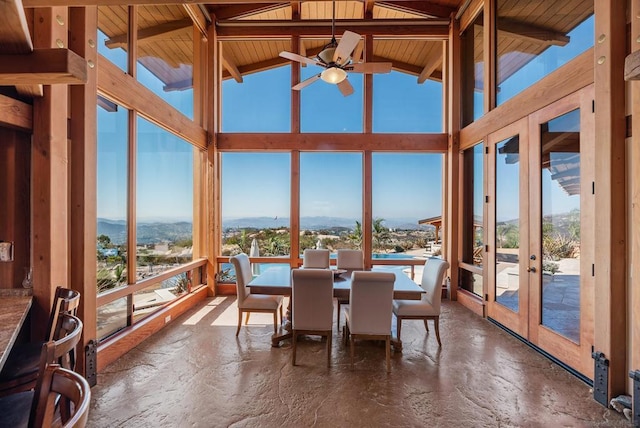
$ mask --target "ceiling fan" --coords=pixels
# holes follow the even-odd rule
[[[314,59],[309,58],[293,53],[285,51],[279,52],[281,57],[302,63],[319,66],[325,69],[322,72],[307,79],[292,87],[293,90],[300,90],[320,79],[331,84],[335,84],[344,96],[350,95],[355,91],[347,79],[348,72],[371,74],[376,73],[390,73],[393,63],[385,62],[353,63],[352,53],[362,38],[359,34],[346,30],[338,43],[335,37],[335,0],[333,0],[332,25],[332,39]]]

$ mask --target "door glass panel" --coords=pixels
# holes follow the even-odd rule
[[[515,135],[502,141],[496,145],[496,215],[495,234],[496,264],[495,268],[496,276],[495,293],[497,302],[516,312],[519,312],[519,258],[520,236],[520,224],[519,203],[520,199],[519,178],[520,173],[519,136]]]
[[[579,342],[580,324],[580,162],[580,110],[575,110],[541,125],[542,228],[543,261],[542,266],[542,324],[575,342]]]

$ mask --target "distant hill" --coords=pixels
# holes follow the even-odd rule
[[[285,227],[289,226],[289,217],[279,217],[275,218],[269,217],[253,217],[249,218],[223,219],[223,229],[233,229],[252,228],[263,229]],[[314,217],[303,217],[299,220],[301,229],[314,230],[344,228],[351,230],[355,227],[356,220],[347,218],[337,217],[318,216]],[[418,225],[418,219],[406,218],[397,218],[393,219],[385,219],[384,224],[386,227],[394,229],[428,229],[429,227]]]
[[[156,222],[150,223],[139,223],[137,229],[137,241],[141,244],[147,244],[161,242],[174,242],[181,239],[187,239],[192,237],[192,223],[188,222],[180,221],[169,223]],[[112,243],[119,245],[126,243],[126,221],[116,220],[98,219],[97,226],[97,232],[98,236],[103,234],[109,237]]]

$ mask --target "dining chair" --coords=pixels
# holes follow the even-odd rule
[[[303,253],[303,268],[322,268],[326,269],[330,267],[330,251],[327,249],[305,249]]]
[[[422,319],[427,332],[429,331],[428,322],[429,319],[433,320],[435,328],[436,338],[439,346],[442,346],[440,337],[439,326],[439,320],[441,309],[442,287],[445,273],[449,267],[449,263],[445,259],[429,258],[425,263],[422,276],[421,285],[425,292],[420,300],[397,300],[393,301],[393,313],[395,314],[397,327],[396,336],[399,341],[401,332],[402,321],[406,319]]]
[[[352,249],[337,249],[337,269],[344,269],[348,271],[360,270],[364,270],[364,256],[362,250]],[[349,303],[349,297],[339,298],[336,298],[337,304],[337,328],[339,333],[340,329],[341,306]]]
[[[354,271],[352,275],[349,308],[344,310],[346,324],[344,338],[345,342],[350,341],[351,368],[354,368],[354,357],[355,339],[380,340],[385,340],[387,373],[390,371],[390,348],[392,321],[392,312],[393,290],[395,279],[395,274],[391,272]]]
[[[80,300],[80,295],[78,291],[58,286],[55,292],[44,341],[40,341],[16,344],[11,351],[0,374],[0,396],[33,388],[38,375],[40,355],[43,343],[64,337],[67,333],[61,328],[64,318],[60,315],[65,314],[76,315]],[[73,365],[63,367],[74,370],[75,364],[75,350],[73,360]]]
[[[299,335],[318,335],[327,338],[327,366],[330,367],[331,361],[333,317],[333,273],[326,269],[293,269],[291,273],[292,279],[292,365],[296,366],[297,339]]]
[[[284,297],[280,295],[273,295],[251,294],[247,285],[253,278],[251,266],[249,258],[245,253],[240,254],[230,257],[230,261],[233,265],[236,273],[236,283],[238,314],[238,324],[236,334],[238,336],[241,328],[242,320],[242,314],[246,312],[246,317],[245,324],[248,324],[250,313],[254,312],[259,313],[273,313],[274,333],[277,333],[278,322],[277,321],[277,314],[279,310],[280,322],[282,324],[283,312],[282,305]]]
[[[36,414],[43,411],[44,407],[51,406],[51,403],[62,404],[58,407],[57,412],[64,422],[79,410],[70,408],[64,400],[55,400],[49,399],[41,401],[46,396],[41,394],[42,390],[49,388],[48,380],[45,376],[48,367],[60,367],[60,364],[67,364],[67,355],[74,353],[80,341],[83,325],[80,319],[70,314],[61,314],[61,328],[64,332],[62,337],[44,343],[41,348],[38,365],[38,373],[34,388],[4,396],[0,398],[0,426],[15,427],[47,427],[52,426],[52,419],[43,419]],[[62,426],[85,426],[83,425],[70,425],[66,424]],[[52,401],[48,405],[47,401]]]

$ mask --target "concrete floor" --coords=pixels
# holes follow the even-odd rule
[[[444,301],[441,323],[442,349],[438,348],[434,333],[426,334],[421,321],[404,321],[402,330],[404,352],[392,354],[391,374],[385,371],[384,348],[376,342],[357,342],[355,370],[350,370],[348,350],[334,329],[331,369],[326,367],[325,343],[313,337],[299,341],[297,367],[291,366],[291,346],[287,341],[279,348],[270,347],[271,315],[252,314],[249,327],[243,326],[239,336],[235,337],[237,313],[234,297],[218,297],[209,300],[174,321],[163,330],[128,353],[98,376],[98,385],[92,388],[89,427],[375,427],[630,427],[630,423],[616,411],[607,409],[593,400],[589,386],[492,324],[455,303]]]

